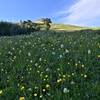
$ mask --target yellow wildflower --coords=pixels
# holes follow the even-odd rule
[[[99,55],[96,57],[100,58],[100,55]]]
[[[84,75],[84,78],[88,77],[86,76],[88,75]]]
[[[22,85],[21,90],[24,90],[26,88],[23,86]]]
[[[59,83],[63,80],[61,79],[59,79],[58,78],[57,83]]]
[[[33,68],[29,68],[30,72],[32,69]]]
[[[65,76],[67,75],[63,75],[63,78],[67,77]]]
[[[38,68],[41,68],[41,65],[39,65]]]
[[[37,93],[34,93],[35,98],[37,95]]]
[[[76,66],[78,66],[77,62],[75,65]]]
[[[45,81],[46,81],[46,79],[42,79]]]
[[[1,91],[0,89],[0,96],[3,92],[2,89]]]
[[[83,63],[82,65],[82,69],[84,67]]]
[[[49,88],[51,86],[48,84],[46,84],[46,88]]]
[[[45,75],[45,78],[48,78],[48,75]]]
[[[20,97],[19,100],[25,100],[25,97]]]

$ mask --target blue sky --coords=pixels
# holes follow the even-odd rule
[[[100,26],[100,8],[99,3],[100,5],[100,0],[0,0],[0,20],[7,21],[14,21],[25,20],[29,19],[34,20],[44,17],[47,17],[51,18],[54,22],[68,24],[72,24],[86,26]]]

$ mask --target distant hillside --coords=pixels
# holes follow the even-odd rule
[[[83,27],[72,25],[59,24],[52,24],[51,27],[51,29],[60,30],[75,30],[86,29]]]
[[[56,30],[66,30],[70,31],[79,30],[90,29],[95,30],[99,30],[100,28],[100,27],[85,27],[73,25],[68,25],[70,24],[66,25],[68,24],[64,25],[66,24],[51,24],[51,29]]]
[[[74,30],[86,29],[88,28],[84,27],[73,25],[71,25],[67,24],[69,25],[62,24],[52,23],[51,25],[51,29],[54,30],[71,30],[69,31]],[[39,19],[33,22],[40,24],[43,24],[43,21],[40,19]]]

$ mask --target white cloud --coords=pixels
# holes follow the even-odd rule
[[[73,24],[84,25],[93,25],[99,22],[100,24],[100,0],[76,0],[76,3],[72,5],[69,9],[69,10],[60,11],[63,13],[60,13],[65,15],[65,14],[68,16],[64,16],[62,20],[67,23]]]

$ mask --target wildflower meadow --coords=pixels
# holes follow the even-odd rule
[[[35,32],[29,35],[12,36],[8,36],[0,37],[0,100],[100,100],[100,34],[92,32],[91,33],[85,32],[74,32],[58,31],[60,32],[54,31],[45,31],[41,32]]]

